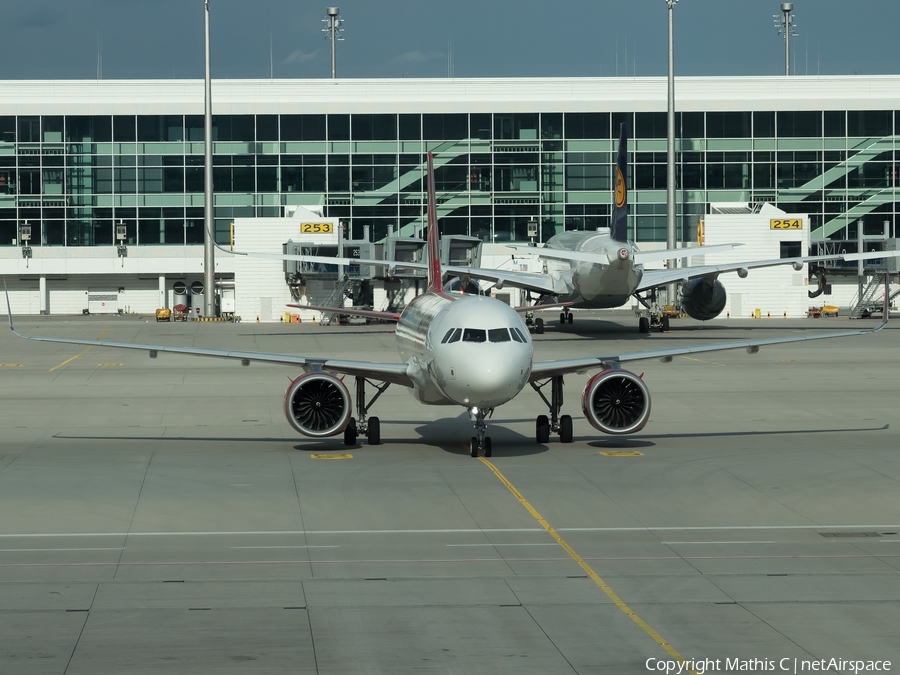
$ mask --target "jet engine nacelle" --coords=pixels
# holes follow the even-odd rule
[[[330,373],[322,372],[314,372],[301,375],[292,381],[285,394],[284,403],[285,416],[293,428],[305,436],[321,438],[336,435],[343,432],[349,421],[352,407],[349,393],[342,381]]]
[[[650,397],[649,390],[640,377],[628,371],[622,370],[606,370],[594,376],[586,385],[582,397],[582,406],[585,416],[594,427],[607,434],[622,435],[640,431],[648,422],[650,411]]]
[[[703,321],[712,319],[719,315],[724,308],[727,300],[724,286],[717,279],[711,283],[703,278],[697,278],[690,281],[682,287],[682,308],[692,318]]]

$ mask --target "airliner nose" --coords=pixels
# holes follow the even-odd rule
[[[448,382],[447,393],[457,402],[467,406],[494,407],[507,402],[517,395],[526,383],[530,368],[527,362],[516,353],[509,353],[520,351],[514,349],[505,351],[498,347],[484,349],[478,358],[473,358],[459,364],[455,369],[455,379]]]

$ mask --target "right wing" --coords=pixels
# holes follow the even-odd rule
[[[680,249],[649,251],[639,251],[635,250],[633,254],[635,263],[640,264],[675,258],[691,257],[730,250],[743,244],[735,243],[724,244]],[[578,262],[609,264],[609,258],[605,253],[590,251],[576,251],[543,247],[537,248],[526,245],[507,245],[512,249],[523,253],[528,252],[539,257]]]
[[[409,387],[413,387],[413,381],[408,372],[408,363],[385,363],[313,357],[286,354],[173,346],[169,345],[152,345],[96,340],[84,340],[35,336],[31,336],[20,333],[14,327],[8,292],[6,296],[10,330],[18,337],[34,341],[137,350],[149,352],[151,358],[155,358],[159,352],[240,360],[244,366],[254,362],[296,366],[308,371],[313,370],[325,370],[346,375],[366,377]]]
[[[753,261],[732,262],[671,269],[645,270],[638,286],[634,291],[639,292],[671,283],[684,282],[697,277],[714,277],[721,273],[747,271],[755,269],[785,265],[801,265],[805,263],[833,260],[851,261],[879,259],[900,256],[900,251],[883,251],[877,252],[810,256]],[[689,251],[695,249],[683,249]]]
[[[386,321],[399,322],[401,314],[396,312],[387,312],[354,308],[333,307],[298,304],[290,303],[285,306],[296,308],[313,310],[329,314],[349,316],[358,316]]]

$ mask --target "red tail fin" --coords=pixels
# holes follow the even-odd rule
[[[428,205],[427,228],[428,276],[428,292],[440,292],[442,288],[442,275],[440,257],[439,237],[436,210],[433,162],[433,153],[429,152],[427,156],[427,197]]]

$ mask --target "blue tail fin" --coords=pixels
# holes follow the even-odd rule
[[[623,243],[627,241],[628,200],[627,195],[627,126],[623,122],[620,127],[620,135],[615,176],[614,205],[611,232],[612,239]]]

